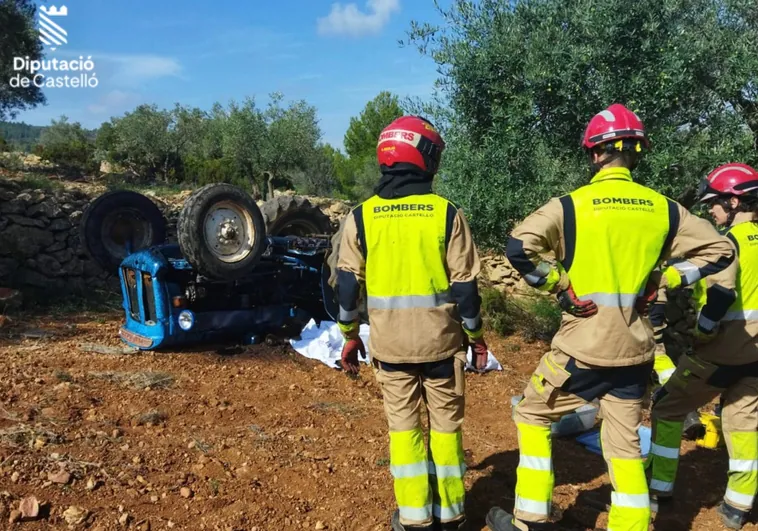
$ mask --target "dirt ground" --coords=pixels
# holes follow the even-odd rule
[[[85,522],[74,527],[102,530],[130,529],[243,530],[387,530],[394,506],[386,430],[380,393],[367,368],[357,380],[298,355],[287,345],[157,353],[122,354],[116,333],[120,314],[81,314],[75,317],[56,315],[15,320],[0,329],[0,529],[67,529],[66,517],[73,522],[86,515]],[[510,396],[520,393],[545,344],[527,344],[517,338],[490,338],[490,347],[506,369],[501,372],[467,376],[467,410],[464,438],[469,468],[467,510],[475,530],[486,529],[483,516],[494,503],[511,510],[518,453],[515,429],[510,417]],[[556,477],[555,506],[564,530],[590,530],[605,523],[607,515],[596,508],[609,502],[609,484],[602,459],[570,439],[554,442]],[[655,530],[721,530],[714,509],[725,488],[727,459],[724,450],[706,451],[687,441],[676,492],[677,501],[657,518]],[[12,524],[8,520],[23,498],[34,496],[40,504],[39,518]]]

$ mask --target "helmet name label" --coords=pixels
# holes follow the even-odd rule
[[[643,206],[653,207],[655,203],[651,200],[642,198],[614,197],[606,197],[602,198],[594,198],[592,201],[593,205],[610,204],[636,205]]]

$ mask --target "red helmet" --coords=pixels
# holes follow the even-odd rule
[[[732,163],[720,166],[712,171],[701,183],[698,195],[701,201],[707,201],[715,197],[722,195],[732,195],[739,196],[751,194],[755,196],[758,191],[758,172],[753,168],[747,165],[739,163]]]
[[[649,144],[643,124],[636,114],[621,104],[614,104],[595,115],[590,121],[585,131],[582,144],[585,148],[589,149],[612,140],[627,139],[635,139],[641,141],[647,149]]]
[[[395,120],[381,132],[377,146],[377,155],[378,161],[381,166],[391,167],[399,163],[411,164],[431,174],[436,174],[445,144],[442,138],[429,121],[416,116],[404,116]]]

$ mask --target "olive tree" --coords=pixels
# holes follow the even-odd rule
[[[529,0],[454,0],[448,9],[437,8],[444,21],[438,26],[413,21],[407,41],[437,62],[442,105],[440,122],[449,148],[444,155],[438,189],[463,205],[482,245],[501,248],[512,225],[548,199],[587,182],[591,172],[579,144],[585,125],[595,113],[617,101],[636,111],[645,124],[653,146],[635,173],[640,181],[675,198],[716,165],[734,160],[755,164],[758,160],[758,15],[753,0]]]

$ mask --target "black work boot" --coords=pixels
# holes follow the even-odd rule
[[[650,494],[650,505],[651,515],[656,515],[660,512],[661,508],[665,508],[674,498],[670,495]]]
[[[486,524],[491,531],[522,531],[522,528],[516,526],[514,516],[499,507],[493,507],[488,513],[486,517]],[[552,524],[520,522],[521,524],[526,525],[529,531],[549,531],[557,529]]]
[[[464,519],[453,522],[442,523],[435,520],[434,531],[468,531],[469,529],[466,519]]]
[[[722,501],[717,510],[723,524],[728,528],[738,530],[743,527],[747,519],[748,513],[737,508],[733,507],[724,501]]]
[[[395,510],[392,517],[391,523],[392,531],[434,531],[434,524],[430,524],[425,526],[418,526],[414,525],[406,526],[400,523],[399,510]]]

